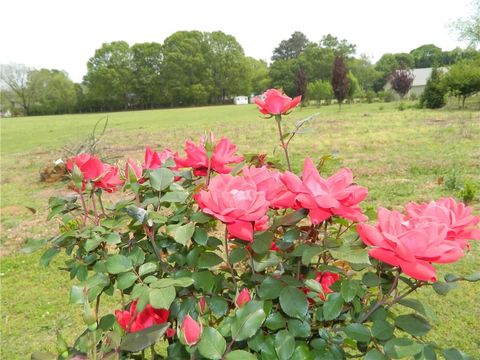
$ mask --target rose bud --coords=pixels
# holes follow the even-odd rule
[[[238,295],[235,302],[237,306],[237,307],[241,308],[243,305],[251,300],[251,297],[249,291],[245,288],[243,288]]]
[[[200,338],[202,333],[202,329],[201,325],[188,315],[184,319],[182,323],[178,332],[178,336],[181,343],[185,345],[192,346],[198,342]]]
[[[206,312],[206,307],[207,305],[205,297],[201,297],[199,300],[198,304],[199,310],[200,313],[203,314]]]

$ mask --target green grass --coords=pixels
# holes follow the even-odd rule
[[[306,127],[306,131],[295,138],[290,147],[295,170],[300,170],[305,155],[317,159],[326,154],[334,154],[334,159],[326,164],[323,174],[328,175],[340,167],[347,166],[353,170],[357,182],[369,188],[368,204],[399,208],[409,200],[422,201],[456,194],[441,184],[455,169],[460,181],[471,180],[480,187],[480,112],[470,110],[424,110],[408,109],[398,112],[396,103],[376,104],[345,105],[340,112],[336,106],[296,110],[286,120],[287,128],[292,129],[294,122],[318,111],[320,115]],[[60,328],[69,340],[81,329],[81,309],[68,303],[68,294],[71,283],[67,275],[57,270],[62,263],[62,257],[45,270],[38,266],[39,254],[23,255],[17,251],[26,237],[40,238],[55,233],[57,224],[45,222],[47,197],[65,190],[65,184],[42,184],[38,182],[39,169],[66,153],[61,149],[79,143],[90,134],[95,123],[108,114],[88,114],[1,119],[1,240],[3,256],[0,260],[2,306],[1,345],[3,359],[25,359],[33,350],[53,350],[55,345],[55,330]],[[113,113],[109,114],[109,123],[102,147],[102,154],[112,162],[123,161],[129,156],[141,159],[146,143],[158,149],[165,147],[180,151],[185,137],[196,138],[206,130],[229,137],[243,153],[258,151],[281,158],[274,120],[260,118],[255,106],[221,106],[212,107]],[[435,308],[438,317],[430,338],[445,346],[459,347],[475,355],[480,347],[479,301],[480,284],[464,284],[444,297],[433,295],[429,289],[421,289],[419,296]],[[480,259],[480,246],[474,246],[471,252],[457,264],[439,267],[439,273],[453,272],[468,274],[478,270]],[[473,205],[478,213],[480,209],[478,195]],[[36,208],[34,215],[25,205]]]

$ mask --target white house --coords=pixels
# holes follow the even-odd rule
[[[425,88],[427,82],[431,76],[432,68],[419,68],[417,69],[412,69],[411,71],[414,77],[411,89],[409,91],[405,96],[407,98],[414,93],[417,97],[422,94]],[[385,91],[392,89],[390,81],[388,81],[384,88]],[[448,71],[448,68],[442,67],[437,69],[441,72],[444,73]]]
[[[235,98],[234,96],[234,101],[233,101],[235,105],[242,105],[247,104],[249,103],[248,98],[248,96],[236,96]]]

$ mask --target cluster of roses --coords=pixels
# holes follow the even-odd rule
[[[471,208],[449,197],[428,203],[418,204],[413,202],[406,205],[406,216],[396,211],[392,211],[382,208],[378,208],[378,222],[376,226],[365,224],[357,224],[357,231],[365,244],[372,247],[369,251],[370,256],[391,265],[400,267],[403,272],[413,278],[423,281],[436,281],[435,270],[431,263],[451,263],[456,261],[464,255],[464,251],[468,246],[468,240],[480,240],[480,229],[475,226],[480,222],[480,217],[473,215]]]

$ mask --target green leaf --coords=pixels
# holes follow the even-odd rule
[[[134,284],[137,279],[137,275],[132,272],[127,272],[119,275],[117,279],[117,285],[118,289],[123,290],[124,290],[130,287]]]
[[[200,341],[198,344],[198,349],[201,355],[209,359],[221,359],[222,356],[226,349],[226,341],[222,335],[215,329],[210,327],[206,327],[203,331]]]
[[[153,283],[152,282],[151,287],[156,288],[162,288],[174,286],[184,287],[188,287],[194,283],[193,279],[189,277],[183,277],[179,278],[165,278],[159,279]]]
[[[289,319],[288,322],[288,329],[291,334],[295,337],[306,338],[310,336],[311,334],[311,329],[309,321],[303,321],[296,319]]]
[[[275,336],[275,350],[279,360],[286,360],[290,359],[294,352],[295,348],[295,338],[286,330],[280,330]]]
[[[129,252],[125,254],[132,262],[133,267],[134,266],[139,266],[145,262],[145,254],[143,250],[139,247],[137,246],[132,248]]]
[[[154,325],[143,330],[134,332],[127,334],[120,346],[121,351],[138,352],[154,344],[161,338],[168,328],[170,324],[165,322],[164,324]]]
[[[447,283],[450,282],[455,282],[463,279],[462,278],[462,277],[458,275],[449,273],[448,273],[444,275],[444,278]]]
[[[202,269],[208,269],[214,267],[219,264],[223,262],[223,259],[215,253],[213,252],[205,252],[200,255],[198,263],[198,267]]]
[[[119,234],[117,233],[109,233],[104,239],[106,243],[111,245],[115,245],[121,242],[121,238]]]
[[[263,323],[266,317],[263,307],[264,304],[263,301],[258,301],[252,300],[236,311],[235,318],[231,325],[231,334],[232,338],[236,341],[240,341],[245,340],[249,338],[255,334]]]
[[[466,276],[464,276],[464,280],[466,280],[470,282],[473,282],[480,281],[480,272],[477,272]]]
[[[283,316],[278,312],[273,312],[275,313],[271,313],[266,319],[265,322],[265,326],[269,329],[274,331],[285,327],[286,322]]]
[[[344,260],[354,264],[370,264],[370,260],[368,254],[368,250],[367,248],[351,244],[344,244],[337,248],[329,248],[329,251],[333,257],[340,260]]]
[[[191,239],[194,233],[195,229],[195,224],[191,222],[190,223],[180,226],[175,230],[174,239],[176,242],[186,246],[187,244]]]
[[[422,336],[427,334],[431,330],[431,325],[422,317],[416,314],[410,314],[408,315],[402,315],[398,316],[395,320],[395,326],[401,329],[414,336]]]
[[[308,346],[306,345],[300,345],[296,347],[292,358],[290,359],[293,360],[314,360],[312,353],[310,351]]]
[[[229,262],[232,264],[234,264],[244,259],[248,255],[248,251],[244,248],[236,248],[232,250],[229,257]]]
[[[253,242],[252,247],[253,251],[257,254],[263,254],[267,252],[270,248],[272,242],[274,238],[274,234],[272,232],[266,231],[266,232],[255,234],[255,238]]]
[[[433,283],[432,287],[436,293],[437,293],[440,295],[445,295],[451,290],[459,286],[455,283],[449,283],[438,281],[434,283]]]
[[[304,218],[308,215],[308,210],[304,209],[301,209],[294,212],[288,214],[284,216],[274,218],[273,225],[269,228],[273,230],[274,230],[280,226],[288,226],[296,224],[298,222]]]
[[[112,274],[117,274],[131,270],[133,266],[132,265],[132,261],[128,258],[125,256],[118,254],[117,254],[110,257],[106,260],[106,267],[108,272]]]
[[[171,287],[167,287],[160,289],[154,289],[150,291],[149,301],[153,308],[162,309],[169,309],[176,296],[176,292],[174,286],[169,286]]]
[[[423,350],[423,345],[418,343],[414,343],[411,339],[403,338],[393,338],[384,345],[384,349],[387,356],[393,359],[400,359],[413,356],[417,354]]]
[[[115,315],[111,314],[107,314],[101,318],[99,324],[99,328],[105,331],[106,331],[112,328],[116,322],[117,321]]]
[[[146,210],[133,205],[129,205],[126,209],[127,214],[132,218],[142,224],[146,223],[147,219],[147,214],[148,214]]]
[[[380,340],[384,341],[390,339],[393,335],[395,329],[394,326],[389,323],[383,319],[375,319],[372,328],[372,333],[374,337]]]
[[[330,293],[332,294],[328,294],[325,302],[323,306],[323,310],[324,318],[327,321],[332,320],[336,318],[340,315],[343,305],[343,299],[340,293]]]
[[[53,259],[60,251],[60,249],[56,247],[52,247],[45,252],[40,259],[40,264],[43,268],[44,267],[48,266]]]
[[[306,247],[302,254],[302,264],[306,266],[310,265],[311,262],[313,257],[323,252],[323,248],[319,246],[315,245],[316,246],[310,246]]]
[[[153,272],[157,271],[157,264],[152,262],[142,264],[139,268],[139,276],[143,276],[147,274],[153,273]]]
[[[219,296],[213,296],[209,298],[207,298],[207,303],[210,310],[215,316],[220,317],[225,315],[228,309],[228,304],[226,300],[223,297]]]
[[[348,280],[343,281],[341,285],[341,294],[345,302],[351,302],[360,290],[360,283],[356,280],[346,279]]]
[[[225,360],[257,360],[257,357],[254,355],[246,351],[242,350],[235,350],[231,352],[230,352],[226,355]]]
[[[183,203],[187,198],[189,194],[185,191],[170,191],[172,192],[168,192],[160,198],[161,203],[162,202],[179,203]]]
[[[45,239],[34,239],[28,238],[21,249],[21,252],[28,254],[32,253],[38,250],[43,247],[47,244],[47,240]]]
[[[434,320],[437,318],[436,317],[432,309],[428,307],[417,299],[402,299],[398,301],[398,303],[406,307],[408,307],[416,311],[420,314],[430,319]]]
[[[375,287],[381,284],[382,280],[375,273],[371,272],[368,272],[363,275],[362,280],[363,284],[364,284],[368,287]]]
[[[452,348],[448,348],[448,349],[443,350],[443,355],[445,358],[445,360],[470,360],[471,358],[467,355],[461,351],[457,350],[459,349]]]
[[[363,325],[357,323],[354,323],[347,325],[344,330],[344,331],[348,337],[360,342],[364,342],[368,343],[369,342],[371,338],[371,334],[369,329]]]
[[[279,300],[280,300],[280,305],[282,309],[285,313],[291,317],[302,319],[306,316],[308,309],[308,304],[306,295],[296,287],[289,286],[282,289]]]
[[[254,258],[254,267],[255,271],[260,272],[261,272],[270,267],[278,265],[281,261],[282,260],[277,253],[278,252],[272,251],[268,251],[265,256],[262,256],[259,260],[258,258]]]
[[[74,304],[83,304],[86,298],[86,291],[85,293],[86,287],[82,286],[75,285],[71,287],[69,299],[69,303]]]
[[[283,288],[281,281],[277,279],[270,277],[268,277],[264,279],[260,285],[259,290],[259,295],[261,299],[268,300],[273,299],[271,300],[278,298]]]
[[[208,238],[208,234],[206,230],[202,228],[197,228],[195,230],[193,238],[196,243],[200,245],[205,246],[207,245]]]
[[[198,272],[193,272],[192,277],[194,281],[194,285],[196,289],[200,289],[207,293],[211,292],[214,285],[214,278],[213,274],[209,271],[202,271]]]
[[[170,169],[164,168],[160,168],[153,170],[149,171],[149,176],[150,184],[155,190],[160,191],[164,190],[165,189],[173,183],[174,179],[174,174]]]
[[[371,349],[373,350],[367,351],[369,352],[365,355],[364,360],[389,360],[383,354],[376,349]]]

